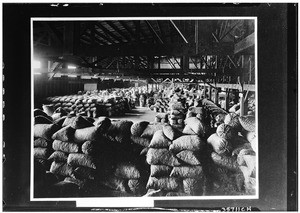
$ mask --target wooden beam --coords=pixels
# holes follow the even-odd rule
[[[99,28],[107,35],[108,35],[120,43],[124,42],[121,40],[123,39],[121,39],[108,30],[108,29],[101,24],[101,22],[97,22],[99,23],[94,24]]]
[[[105,35],[101,33],[96,29],[95,33],[97,33],[95,34],[102,38],[109,42],[109,43],[114,44],[115,44],[115,40],[114,42],[112,39]],[[99,28],[97,25],[96,26]]]
[[[107,21],[106,23],[113,29],[121,36],[125,38],[127,41],[131,41],[131,38],[129,37],[116,26],[114,24],[112,21]]]
[[[245,38],[236,44],[234,46],[234,54],[240,53],[251,47],[253,47],[255,43],[255,37],[254,33],[253,33],[249,35]]]
[[[122,26],[127,30],[132,37],[136,38],[135,34],[126,23],[127,22],[121,21],[119,21]]]
[[[166,37],[162,27],[161,22],[160,20],[156,20],[156,22],[158,26],[163,42],[164,41],[166,40],[165,36]]]
[[[187,39],[185,37],[181,32],[180,30],[172,20],[170,20],[170,21],[172,25],[180,35],[182,39],[183,39],[185,43],[188,43]]]
[[[159,40],[159,43],[163,44],[164,42],[163,41],[157,33],[152,26],[149,21],[145,20],[147,21],[145,21],[149,29],[152,33],[152,35],[153,33],[155,38],[158,42]]]

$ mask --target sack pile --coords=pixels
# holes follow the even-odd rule
[[[155,112],[159,112],[162,113],[167,112],[168,108],[168,105],[169,99],[165,98],[160,98],[162,99],[157,99],[155,103],[156,104],[151,105],[150,108],[152,110]]]
[[[153,120],[157,123],[167,123],[170,121],[168,120],[169,114],[167,113],[158,113],[157,115],[156,113],[155,120]]]
[[[169,125],[165,125],[162,130],[156,131],[151,141],[147,155],[147,162],[150,166],[150,176],[147,183],[147,187],[148,191],[146,196],[152,196],[152,193],[159,191],[159,196],[177,196],[198,195],[202,195],[202,189],[203,177],[200,152],[204,150],[204,142],[196,135],[182,135],[182,133],[175,128]],[[158,196],[156,192],[154,196]]]
[[[127,109],[125,105],[128,105],[127,100],[123,97],[119,96],[115,96],[111,97],[106,95],[103,91],[94,91],[80,92],[76,95],[72,95],[49,97],[45,99],[48,104],[43,105],[44,110],[46,109],[47,112],[54,114],[56,109],[61,108],[65,113],[65,115],[69,113],[77,115],[85,116],[94,118],[98,118],[100,116],[104,116],[123,115]]]
[[[212,193],[219,195],[226,193],[231,195],[238,194],[248,194],[250,195],[255,194],[255,152],[250,141],[254,144],[256,144],[254,132],[250,131],[256,128],[252,125],[256,124],[252,117],[246,116],[239,117],[236,113],[229,113],[224,118],[223,122],[217,127],[216,132],[211,135],[207,140],[207,142],[212,151],[211,154],[211,158],[212,162],[210,170],[210,174],[212,181],[215,186]]]

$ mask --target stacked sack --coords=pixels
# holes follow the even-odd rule
[[[99,131],[97,127],[83,117],[81,116],[76,116],[72,117],[68,117],[65,119],[61,129],[56,132],[52,135],[53,142],[52,147],[55,151],[48,159],[52,161],[50,172],[65,179],[62,181],[70,183],[77,185],[80,189],[84,189],[88,181],[95,179],[94,174],[97,167],[96,159],[87,152],[87,147],[86,143],[90,143],[91,141],[95,141],[99,142],[100,137],[98,131]]]
[[[225,194],[235,195],[240,194],[252,194],[245,192],[246,183],[244,175],[240,167],[242,161],[244,164],[243,158],[241,154],[253,153],[251,146],[251,144],[247,141],[245,137],[241,136],[241,132],[244,132],[238,115],[233,113],[230,113],[225,116],[224,121],[217,127],[216,132],[211,135],[207,140],[207,142],[210,146],[212,150],[211,153],[211,158],[212,162],[210,170],[210,174],[214,185],[213,193],[218,195]]]
[[[168,108],[168,99],[157,99],[155,103],[155,104],[150,106],[150,109],[156,112],[162,112],[160,113],[167,112]]]
[[[203,175],[200,160],[200,150],[203,150],[204,144],[202,140],[196,135],[182,135],[182,133],[175,128],[169,125],[164,125],[162,130],[157,131],[152,138],[147,155],[147,162],[150,166],[150,176],[147,185],[148,192],[146,196],[153,196],[152,193],[156,196],[173,196],[196,195],[201,195],[202,191]]]
[[[170,113],[169,119],[169,123],[174,127],[179,128],[183,128],[184,126],[185,110],[185,106],[180,101],[175,99],[176,100],[171,100],[173,101],[169,103],[169,115]]]
[[[242,127],[241,133],[247,140],[250,143],[251,147],[243,147],[239,153],[237,153],[237,157],[238,163],[242,172],[243,172],[245,180],[245,189],[247,194],[255,194],[256,190],[256,155],[258,147],[258,143],[256,133],[255,117],[250,115],[246,116],[242,116],[238,118]]]
[[[47,160],[53,151],[52,148],[52,143],[53,141],[51,137],[60,127],[58,123],[54,123],[52,117],[47,115],[45,112],[39,109],[35,109],[34,112],[34,159],[40,163],[44,166],[46,170],[49,170],[49,165]]]
[[[158,123],[168,123],[168,119],[169,115],[168,113],[159,113],[157,114],[156,114],[155,118],[155,122]]]
[[[112,190],[137,196],[144,194],[145,190],[145,178],[147,175],[147,167],[145,164],[145,160],[140,154],[144,146],[141,146],[147,144],[148,139],[144,141],[140,139],[140,136],[148,124],[148,122],[140,122],[134,125],[131,121],[122,120],[120,121],[111,121],[111,124],[107,131],[104,135],[108,140],[108,144],[106,144],[106,150],[109,146],[111,150],[110,154],[111,156],[110,161],[106,164],[110,164],[110,168],[100,180],[99,184],[108,188]],[[135,134],[134,138],[131,134],[131,130]],[[125,196],[125,194],[121,194]]]

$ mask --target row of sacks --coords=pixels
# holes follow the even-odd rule
[[[257,140],[255,130],[255,118],[252,116],[240,116],[234,113],[228,113],[224,118],[223,122],[216,128],[216,132],[211,135],[207,140],[207,143],[212,147],[211,157],[214,163],[219,166],[223,168],[222,172],[227,175],[227,173],[223,171],[234,171],[232,175],[238,175],[239,179],[243,179],[241,185],[246,194],[252,195],[255,194],[256,180],[256,162],[257,144]]]
[[[105,189],[115,190],[135,195],[140,195],[144,193],[143,188],[145,189],[145,178],[148,174],[144,164],[145,160],[140,155],[141,147],[133,143],[130,138],[130,130],[133,123],[130,121],[114,121],[102,116],[93,123],[81,116],[70,116],[63,119],[59,125],[56,123],[45,123],[37,122],[34,127],[35,147],[34,149],[38,148],[38,141],[44,141],[44,146],[48,147],[48,153],[45,155],[43,160],[50,162],[51,166],[45,169],[44,174],[48,173],[53,174],[56,178],[56,183],[51,185],[51,188],[63,185],[67,182],[77,185],[80,190],[88,191],[97,195]],[[39,159],[35,152],[35,160]],[[58,184],[57,181],[65,182]]]
[[[125,113],[125,111],[129,109],[128,101],[122,97],[112,97],[106,98],[102,97],[97,94],[91,95],[77,95],[49,97],[46,100],[47,104],[44,104],[43,107],[44,111],[51,117],[59,107],[67,113],[72,113],[79,114],[85,116],[96,118],[100,116],[104,116],[121,115]]]
[[[159,113],[167,112],[168,108],[169,99],[165,98],[161,99],[157,99],[155,103],[154,104],[149,106],[150,109],[155,112],[161,112]]]
[[[150,167],[150,175],[147,184],[148,193],[144,196],[150,196],[156,193],[155,195],[166,196],[179,196],[202,195],[203,191],[204,176],[202,168],[203,161],[202,157],[205,150],[205,143],[198,135],[184,135],[175,128],[169,125],[164,125],[162,130],[156,131],[148,147],[147,156],[146,160]]]

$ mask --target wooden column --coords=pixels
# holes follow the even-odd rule
[[[229,108],[229,93],[230,95],[229,89],[226,89],[225,102],[225,110],[228,110]]]
[[[239,97],[240,95],[240,116],[246,115],[245,114],[244,101],[244,97],[243,93],[240,93]]]
[[[205,99],[206,97],[206,84],[204,84],[203,95]]]
[[[217,87],[215,90],[215,104],[218,104],[219,98],[219,90]]]
[[[209,91],[208,98],[211,100],[212,87],[210,85],[209,87]]]

